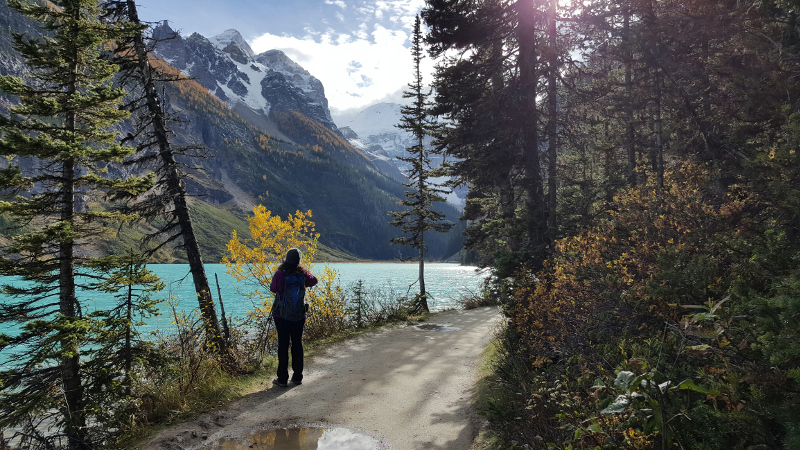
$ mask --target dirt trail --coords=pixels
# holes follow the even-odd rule
[[[376,437],[388,449],[469,449],[478,431],[479,420],[470,404],[480,355],[492,339],[501,319],[497,308],[481,308],[467,311],[448,311],[433,316],[420,326],[401,325],[370,333],[349,341],[334,345],[307,363],[302,386],[283,388],[269,385],[262,391],[251,394],[222,410],[204,415],[192,422],[180,425],[155,436],[144,448],[149,449],[191,449],[208,447],[220,439],[241,436],[259,430],[308,424],[345,427]]]

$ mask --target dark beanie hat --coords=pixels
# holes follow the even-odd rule
[[[301,254],[300,250],[296,248],[292,248],[287,252],[285,260],[285,263],[292,264],[296,265],[300,263],[301,258]]]

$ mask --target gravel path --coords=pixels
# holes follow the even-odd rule
[[[308,425],[323,427],[343,427],[377,438],[385,449],[469,449],[479,430],[480,421],[470,403],[480,356],[492,339],[501,320],[498,308],[481,308],[467,311],[448,311],[434,315],[427,322],[412,326],[403,324],[374,332],[332,346],[306,363],[303,385],[284,388],[265,384],[264,390],[246,396],[225,409],[206,414],[193,421],[162,432],[145,445],[145,449],[195,449],[212,447],[223,439],[245,436],[257,430]]]

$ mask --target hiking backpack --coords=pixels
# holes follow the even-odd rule
[[[281,318],[292,321],[299,321],[305,319],[305,279],[302,273],[293,273],[289,274],[284,271],[285,281],[285,289],[282,300],[279,304],[280,308],[279,313]]]

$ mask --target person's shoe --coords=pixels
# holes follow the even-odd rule
[[[279,378],[275,378],[272,382],[274,385],[282,387],[287,387],[288,385],[289,384],[285,381],[281,381]]]
[[[301,385],[303,380],[297,379],[292,378],[291,380],[294,385]]]

